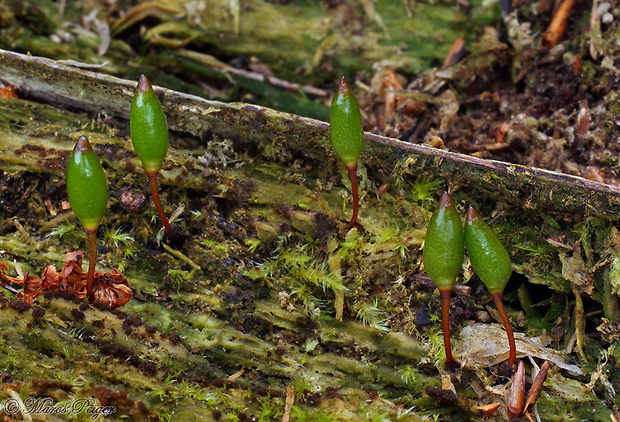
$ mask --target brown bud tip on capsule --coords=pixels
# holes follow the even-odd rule
[[[452,206],[453,202],[450,196],[446,190],[441,196],[440,198],[439,205],[440,208],[446,208]]]
[[[345,77],[346,76],[342,76],[339,83],[338,90],[340,94],[350,94],[351,92],[350,86],[349,85]]]
[[[80,136],[77,141],[74,147],[75,151],[82,152],[87,152],[92,150],[92,148],[88,140],[85,136]]]
[[[145,74],[141,74],[138,81],[137,90],[139,92],[146,92],[153,88]]]
[[[467,213],[466,217],[467,221],[472,221],[476,220],[480,217],[477,211],[476,210],[473,206],[470,206],[467,211]]]

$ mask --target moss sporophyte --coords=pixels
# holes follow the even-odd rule
[[[173,230],[165,214],[160,202],[157,182],[157,178],[169,146],[169,138],[166,118],[159,100],[146,76],[141,75],[132,101],[130,115],[130,130],[132,143],[135,151],[140,159],[147,174],[155,206],[164,226],[169,233]]]
[[[331,140],[334,150],[347,169],[351,185],[351,190],[353,198],[353,211],[351,219],[349,223],[349,227],[354,227],[358,216],[358,200],[357,165],[364,143],[364,137],[360,110],[357,102],[344,75],[340,81],[337,92],[331,104],[330,117],[330,134]]]
[[[87,235],[89,243],[89,267],[87,275],[87,297],[92,299],[93,281],[97,255],[96,240],[96,235],[99,224],[106,208],[108,196],[108,190],[106,177],[102,167],[87,138],[80,135],[70,156],[66,172],[67,193],[71,208],[82,224]]]
[[[445,191],[439,200],[439,208],[432,216],[426,234],[423,252],[423,261],[426,272],[431,278],[440,292],[442,303],[442,318],[446,359],[449,364],[453,364],[454,360],[451,353],[449,312],[450,306],[451,293],[457,277],[461,271],[464,255],[464,237],[461,220],[449,194]]]
[[[504,246],[491,228],[487,225],[474,208],[470,206],[467,213],[464,231],[465,243],[472,266],[476,273],[489,290],[500,315],[508,337],[510,352],[508,361],[510,365],[514,365],[516,358],[516,347],[513,332],[503,304],[502,296],[504,289],[510,278],[512,271],[510,257]]]

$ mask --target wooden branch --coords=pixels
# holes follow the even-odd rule
[[[467,156],[426,146],[407,143],[373,134],[365,134],[369,145],[365,165],[391,171],[404,154],[408,172],[444,178],[451,184],[466,186],[470,189],[484,191],[496,198],[520,205],[525,209],[553,210],[562,213],[584,213],[615,220],[620,219],[620,188],[610,185],[560,173]],[[191,134],[201,139],[209,139],[214,136],[233,140],[238,146],[268,142],[275,145],[284,142],[290,150],[302,154],[305,158],[323,162],[326,156],[333,157],[328,143],[329,127],[327,123],[244,103],[223,103],[159,88],[171,130]],[[16,87],[22,95],[61,106],[77,108],[127,119],[135,82],[59,64],[52,60],[0,50],[0,80]]]

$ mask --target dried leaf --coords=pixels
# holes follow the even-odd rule
[[[18,293],[18,299],[31,304],[36,297],[46,292],[53,293],[61,292],[82,300],[86,295],[87,273],[81,269],[84,254],[81,250],[65,254],[66,264],[59,274],[53,265],[46,267],[40,277],[26,273],[23,278],[7,276],[1,269],[9,269],[5,263],[0,262],[0,279],[7,283],[23,286],[23,291]],[[123,306],[133,297],[126,278],[117,270],[113,268],[113,272],[95,272],[93,283],[93,298],[113,308]]]
[[[459,339],[453,351],[453,357],[466,369],[475,369],[495,365],[506,360],[509,354],[509,347],[505,332],[499,324],[475,324],[464,328],[459,335]],[[562,352],[543,346],[545,338],[529,338],[522,333],[514,332],[518,358],[529,356],[547,360],[575,375],[585,375],[584,371],[578,366],[567,362]]]

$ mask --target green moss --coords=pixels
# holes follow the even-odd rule
[[[361,300],[356,303],[355,307],[357,311],[357,318],[362,321],[363,324],[381,332],[389,331],[389,329],[386,325],[386,313],[379,308],[379,302],[378,298],[374,298],[371,302]]]
[[[320,409],[305,408],[297,406],[292,406],[292,414],[297,422],[339,422],[339,419]]]
[[[70,223],[66,223],[54,227],[48,232],[46,233],[45,237],[48,238],[57,237],[58,239],[62,238],[65,234],[70,233],[71,233],[76,230],[76,228],[75,224]]]
[[[411,188],[413,202],[419,203],[423,203],[430,200],[435,196],[437,188],[443,181],[437,179],[433,180],[423,176],[417,178],[411,185],[410,190]]]
[[[504,199],[514,194],[510,179],[490,173],[485,182],[465,183],[448,159],[427,160],[423,155],[408,155],[393,169],[394,157],[368,152],[374,166],[368,166],[363,230],[346,230],[341,206],[346,192],[331,164],[325,145],[313,132],[286,139],[277,130],[254,145],[250,133],[230,131],[232,152],[226,157],[239,159],[241,166],[222,165],[206,169],[201,159],[208,150],[201,139],[182,131],[173,133],[170,161],[162,176],[162,193],[166,203],[187,205],[178,222],[184,237],[180,245],[166,244],[200,267],[195,272],[190,262],[156,244],[148,207],[135,214],[126,213],[115,198],[104,224],[110,230],[105,259],[108,264],[122,263],[136,298],[115,313],[94,308],[80,310],[80,305],[57,298],[40,298],[38,304],[46,309],[46,316],[35,320],[30,311],[20,314],[8,305],[0,308],[0,324],[6,328],[0,342],[0,369],[11,373],[16,381],[58,380],[77,387],[66,400],[94,385],[122,392],[164,417],[174,409],[175,418],[211,417],[214,409],[233,419],[242,410],[254,416],[281,418],[286,386],[305,376],[324,401],[318,410],[296,400],[301,417],[321,417],[348,420],[389,416],[392,420],[417,420],[420,414],[474,418],[469,406],[437,407],[433,399],[422,393],[427,385],[440,386],[439,373],[430,366],[440,362],[443,346],[437,320],[437,298],[418,283],[421,261],[420,247],[431,210],[424,197],[436,180],[453,181],[459,205],[467,195],[476,201],[505,241],[517,272],[551,290],[545,299],[533,299],[526,318],[542,319],[543,326],[571,318],[572,306],[560,258],[566,248],[549,245],[549,237],[565,233],[567,246],[577,242],[583,262],[576,267],[595,279],[595,295],[584,301],[588,312],[601,308],[597,296],[611,251],[613,218],[593,220],[566,212],[543,215]],[[86,115],[55,111],[51,106],[9,100],[0,103],[17,125],[5,138],[0,191],[3,215],[19,220],[23,233],[10,223],[0,223],[0,245],[5,263],[15,261],[25,270],[37,275],[50,263],[62,268],[64,254],[79,245],[70,233],[43,240],[50,214],[42,202],[62,181],[57,164],[69,153],[70,143],[51,134],[82,122],[89,138],[105,139],[102,160],[109,171],[111,192],[140,183],[122,129],[90,121]],[[544,388],[550,404],[562,402],[562,414],[580,414],[581,408],[603,409],[605,394],[596,390],[579,403],[562,398],[557,390]],[[378,198],[372,188],[388,175],[403,182]],[[273,128],[294,125],[264,113],[251,122]],[[433,320],[428,330],[416,324],[415,315],[425,305]],[[343,321],[334,319],[335,292],[345,292]],[[17,153],[26,145],[47,151],[41,156]],[[417,182],[426,186],[420,200],[413,198],[411,187]],[[11,208],[14,199],[28,190],[27,205]],[[462,371],[462,383],[480,382],[472,371]],[[224,381],[241,368],[247,371],[233,385]],[[370,404],[367,391],[381,391],[382,399]],[[333,256],[341,257],[339,275],[329,264]],[[384,400],[415,409],[409,415]],[[470,301],[483,303],[475,284]],[[336,399],[325,397],[329,387],[337,389]],[[468,400],[476,399],[472,390],[460,392]],[[139,315],[143,325],[135,326],[129,322]],[[41,110],[46,120],[32,123]],[[612,373],[612,359],[602,369]],[[126,245],[127,234],[135,240]]]

